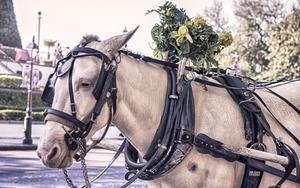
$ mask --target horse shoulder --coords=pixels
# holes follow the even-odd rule
[[[239,113],[238,107],[231,99],[226,90],[209,87],[207,92],[204,90],[202,86],[194,82],[192,85],[195,104],[195,134],[204,133],[211,137],[219,140],[225,143],[235,145],[243,145],[243,138],[242,125],[243,120]],[[209,155],[199,153],[194,147],[189,155],[173,170],[168,174],[160,179],[160,187],[178,187],[182,188],[186,187],[189,188],[222,187],[227,188],[237,187],[240,185],[242,176],[242,165],[235,163],[231,163],[219,158],[215,158]]]

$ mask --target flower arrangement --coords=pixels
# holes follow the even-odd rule
[[[147,14],[153,12],[158,13],[160,18],[160,22],[154,25],[151,31],[152,38],[156,46],[156,50],[160,52],[175,52],[175,55],[181,60],[185,58],[190,60],[196,68],[209,68],[213,66],[218,67],[218,62],[214,58],[215,55],[221,52],[221,50],[232,43],[233,38],[229,32],[223,32],[218,35],[213,29],[210,25],[208,25],[204,19],[200,17],[190,18],[187,15],[184,9],[178,9],[175,5],[170,2],[166,2],[163,6],[161,6],[157,9],[147,11]]]

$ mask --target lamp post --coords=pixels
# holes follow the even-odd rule
[[[38,41],[37,46],[40,47],[40,33],[41,19],[42,12],[40,10],[38,13]]]
[[[33,53],[34,49],[38,49],[38,45],[34,43],[34,35],[32,41],[26,48],[31,50],[30,69],[29,74],[29,84],[27,84],[27,99],[26,114],[24,118],[24,135],[23,144],[31,144],[33,143],[31,135],[32,129],[32,87],[33,89],[32,85],[33,61],[35,61],[35,58],[33,58]]]

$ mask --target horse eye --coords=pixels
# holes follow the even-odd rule
[[[91,83],[85,82],[81,83],[81,86],[86,87],[92,86],[91,85]]]

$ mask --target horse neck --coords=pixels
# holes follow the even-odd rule
[[[113,120],[113,122],[124,135],[141,153],[145,153],[152,140],[156,130],[159,125],[163,111],[166,93],[167,77],[166,72],[161,67],[134,59],[125,55],[122,55],[121,60],[116,73],[117,85],[118,91],[117,98],[117,110]]]

